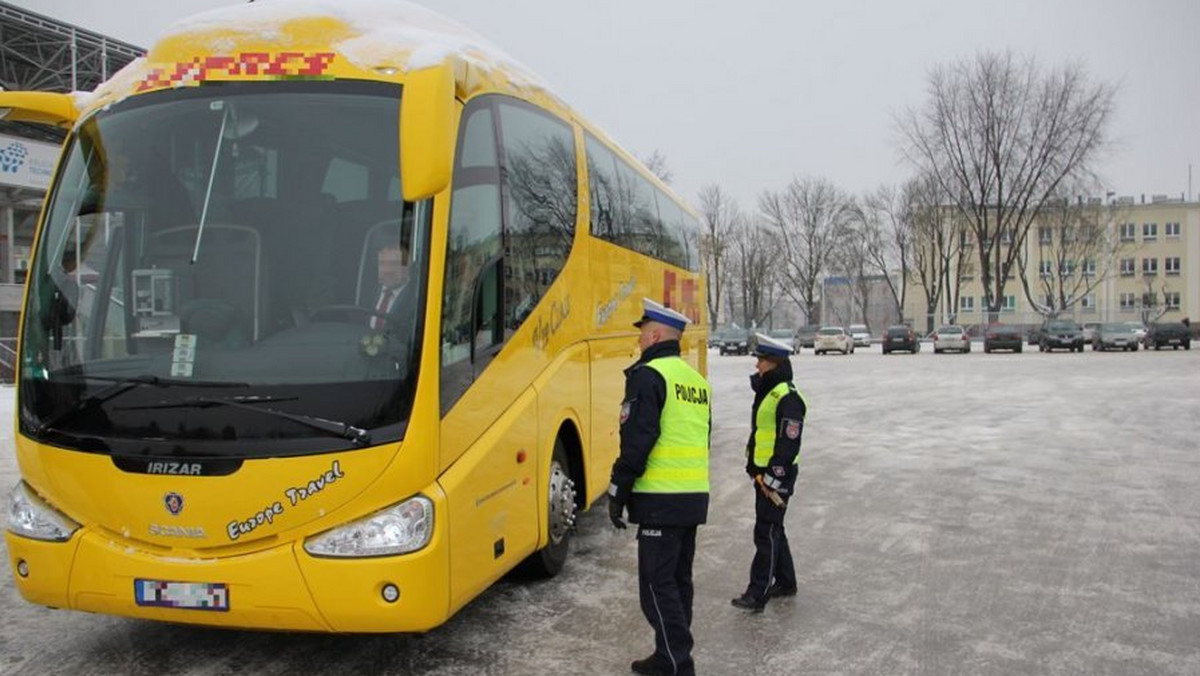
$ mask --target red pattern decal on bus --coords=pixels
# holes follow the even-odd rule
[[[194,57],[191,61],[180,62],[151,70],[138,85],[137,92],[167,87],[192,84],[225,77],[261,77],[271,79],[294,77],[322,77],[336,56],[331,52],[321,52],[308,54],[300,52],[283,52],[274,55],[260,52],[248,52],[233,56]]]

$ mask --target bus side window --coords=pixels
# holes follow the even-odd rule
[[[475,302],[482,272],[497,269],[487,264],[500,256],[502,223],[500,197],[500,173],[497,159],[494,117],[487,97],[469,103],[462,117],[452,192],[443,289],[441,338],[442,346],[441,410],[444,414],[468,388],[478,370],[476,356],[494,345],[480,345]]]
[[[563,267],[574,243],[578,186],[574,137],[570,126],[549,114],[517,101],[501,101],[498,106],[503,150],[505,215],[504,244],[505,268],[505,327],[510,333],[518,328],[533,311]]]

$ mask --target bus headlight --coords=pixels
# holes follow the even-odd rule
[[[307,552],[315,556],[338,557],[371,557],[397,555],[416,551],[427,545],[432,535],[433,523],[433,503],[427,498],[420,495],[353,522],[335,528],[305,540],[304,547]]]
[[[25,482],[21,481],[12,491],[8,514],[8,529],[18,535],[38,540],[62,542],[68,540],[80,526],[42,500]]]

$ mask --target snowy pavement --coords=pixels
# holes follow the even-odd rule
[[[715,410],[711,523],[700,530],[695,570],[695,655],[702,674],[1200,674],[1200,351],[1152,353],[901,354],[882,356],[876,347],[847,356],[795,356],[797,380],[809,403],[798,491],[787,521],[801,584],[798,597],[772,602],[762,615],[745,615],[728,604],[745,586],[751,554],[752,496],[742,468],[751,397],[748,384],[754,358],[709,356]],[[423,636],[316,636],[212,630],[45,609],[24,603],[14,590],[6,550],[0,569],[0,675],[48,673],[213,674],[620,674],[652,648],[651,634],[637,607],[634,537],[610,529],[602,503],[582,517],[571,558],[561,576],[546,582],[501,581],[441,627]],[[0,430],[0,494],[16,482],[10,424]],[[0,415],[12,421],[12,389],[0,389]]]

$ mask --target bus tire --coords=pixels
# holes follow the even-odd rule
[[[547,578],[555,576],[562,568],[568,558],[571,534],[574,529],[577,508],[576,493],[574,482],[571,477],[568,455],[561,436],[555,443],[548,479],[548,521],[547,526],[549,541],[546,546],[530,555],[521,565],[523,571],[534,577]]]

